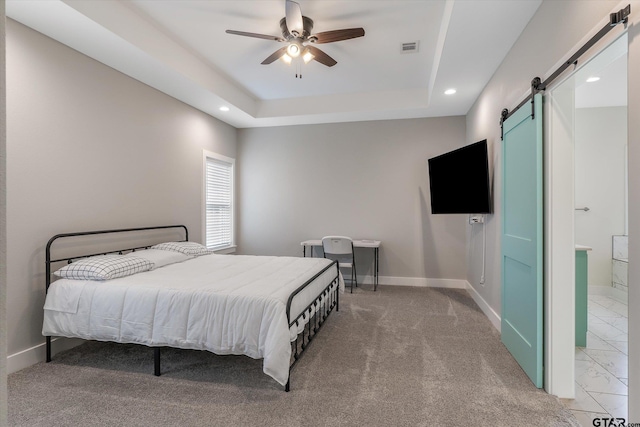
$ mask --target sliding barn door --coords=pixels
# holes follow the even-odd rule
[[[538,94],[534,98],[534,118],[529,104],[524,105],[503,123],[502,162],[503,179],[502,198],[502,300],[501,329],[502,341],[538,389],[543,386],[543,178],[542,95]]]

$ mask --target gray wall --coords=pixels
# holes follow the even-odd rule
[[[6,425],[7,419],[7,403],[6,372],[7,341],[6,302],[6,120],[5,61],[5,0],[0,0],[0,426]]]
[[[532,78],[536,76],[547,77],[546,73],[559,64],[592,30],[605,24],[605,20],[618,3],[607,1],[555,1],[545,0],[467,115],[467,143],[486,137],[495,144],[494,151],[499,151],[500,131],[497,121],[503,108],[513,108],[526,94]],[[640,19],[637,12],[640,8],[640,1],[630,1],[632,10],[629,28],[629,90],[628,94],[629,154],[629,283],[640,283],[640,239],[633,236],[640,236],[640,222],[636,218],[640,218],[640,119],[640,79],[631,76],[640,76]],[[496,312],[500,314],[500,209],[501,173],[499,165],[499,155],[496,156],[494,199],[496,214],[491,216],[487,225],[487,264],[486,283],[484,287],[477,284],[482,266],[480,257],[476,255],[482,251],[482,229],[472,230],[469,247],[470,259],[467,276],[470,283]],[[637,402],[640,395],[640,328],[629,328],[629,397]],[[640,286],[631,285],[629,291],[629,307],[640,307]],[[629,404],[629,420],[636,422],[640,419],[640,405]],[[629,324],[640,324],[640,310],[629,309]]]
[[[7,26],[7,155],[10,161],[7,165],[7,222],[11,225],[7,232],[8,292],[8,353],[12,354],[44,342],[41,333],[44,294],[44,245],[53,234],[72,231],[181,223],[188,225],[192,240],[201,240],[202,149],[207,149],[235,158],[236,129],[213,118],[9,19]]]
[[[590,207],[590,212],[575,211],[575,243],[593,247],[588,256],[588,286],[612,286],[612,236],[625,234],[626,201],[626,173],[625,169],[627,138],[627,111],[626,107],[578,108],[575,112],[575,207]]]
[[[436,118],[247,129],[238,130],[238,182],[241,189],[239,201],[239,250],[245,254],[300,255],[302,240],[333,234],[382,240],[383,244],[380,254],[380,276],[400,277],[464,279],[466,250],[465,215],[431,215],[427,159],[462,146],[465,138],[465,117]],[[371,275],[370,261],[365,250],[356,252],[360,275]]]
[[[468,143],[487,138],[492,146],[494,165],[494,215],[490,215],[486,224],[487,230],[487,250],[485,284],[481,285],[479,281],[482,269],[482,227],[475,227],[470,231],[469,248],[469,257],[467,277],[469,282],[498,315],[501,311],[500,254],[500,217],[501,201],[500,130],[499,121],[501,110],[507,108],[511,109],[525,97],[531,81],[534,77],[539,76],[544,79],[547,73],[563,59],[610,11],[615,5],[610,2],[600,1],[544,1],[466,116],[467,138]]]

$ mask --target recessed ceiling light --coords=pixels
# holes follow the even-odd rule
[[[590,77],[585,81],[589,83],[595,82],[601,79],[599,78],[601,77],[593,76],[591,77]]]
[[[447,89],[444,93],[447,95],[452,95],[456,93],[456,89],[450,88],[452,89]]]
[[[226,112],[230,110],[229,107],[225,106],[222,106],[218,109],[221,111]]]

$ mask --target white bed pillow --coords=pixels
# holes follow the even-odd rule
[[[182,253],[165,250],[156,249],[139,250],[125,255],[127,257],[139,257],[147,260],[154,264],[151,270],[159,268],[166,265],[182,262],[192,258],[195,256],[187,255]]]
[[[198,243],[194,242],[166,242],[156,245],[152,246],[151,249],[155,249],[176,252],[192,256],[197,256],[211,254],[214,252],[204,246]]]
[[[153,266],[152,262],[143,258],[134,256],[106,255],[102,256],[96,256],[79,260],[63,267],[53,273],[61,278],[87,280],[105,280],[128,276],[134,274],[150,270]]]

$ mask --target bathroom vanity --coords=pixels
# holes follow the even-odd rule
[[[588,286],[588,259],[587,252],[593,249],[590,247],[576,244],[575,247],[575,345],[578,347],[586,347],[587,324]]]

